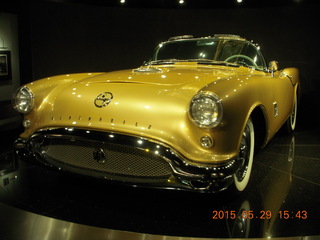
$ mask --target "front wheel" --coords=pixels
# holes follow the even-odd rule
[[[237,171],[233,176],[233,183],[231,187],[232,191],[238,193],[244,191],[244,190],[247,186],[250,178],[253,161],[255,140],[254,127],[251,119],[249,118],[247,122],[243,132],[242,137],[240,144],[239,155],[239,161],[241,161],[240,167]]]

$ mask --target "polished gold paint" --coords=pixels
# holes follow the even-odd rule
[[[178,62],[172,65],[145,66],[135,70],[125,70],[106,73],[90,73],[63,75],[40,80],[26,85],[33,93],[35,97],[35,106],[33,111],[25,115],[25,119],[30,120],[31,124],[20,137],[28,138],[36,131],[49,128],[76,128],[120,133],[129,135],[140,136],[170,147],[186,161],[196,165],[209,165],[227,160],[234,157],[238,154],[241,136],[246,122],[255,108],[260,108],[265,116],[267,128],[265,143],[273,136],[286,120],[292,111],[298,85],[298,70],[293,68],[274,72],[260,71],[245,67],[235,67],[204,65],[199,65],[195,62]],[[191,98],[200,91],[214,92],[222,101],[223,109],[223,119],[219,126],[211,129],[198,128],[191,120],[188,112]],[[105,92],[111,92],[114,98],[107,106],[100,108],[96,107],[94,103],[97,96]],[[199,140],[204,136],[210,136],[213,140],[213,146],[209,148],[202,147]],[[279,115],[275,116],[274,102],[277,106]]]

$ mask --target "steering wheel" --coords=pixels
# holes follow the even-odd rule
[[[258,68],[258,66],[254,61],[254,60],[249,57],[245,55],[237,54],[238,55],[233,55],[229,57],[226,59],[224,60],[227,62],[234,58],[243,58],[251,62],[254,67],[257,68]]]

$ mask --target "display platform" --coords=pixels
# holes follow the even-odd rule
[[[210,239],[241,239],[245,238],[264,239],[320,239],[320,173],[320,130],[311,130],[298,130],[295,134],[290,136],[278,133],[265,148],[257,152],[249,187],[244,193],[236,197],[232,197],[225,193],[215,194],[206,194],[169,190],[146,189],[122,186],[87,177],[59,172],[35,163],[16,158],[11,146],[19,131],[13,131],[1,134],[0,159],[0,239],[10,240],[59,239],[116,239],[151,239],[181,240]]]

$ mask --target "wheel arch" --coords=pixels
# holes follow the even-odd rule
[[[265,113],[263,106],[259,105],[260,106],[256,106],[252,111],[250,115],[254,127],[255,135],[255,146],[259,148],[263,147],[266,144],[267,140],[267,123]]]

